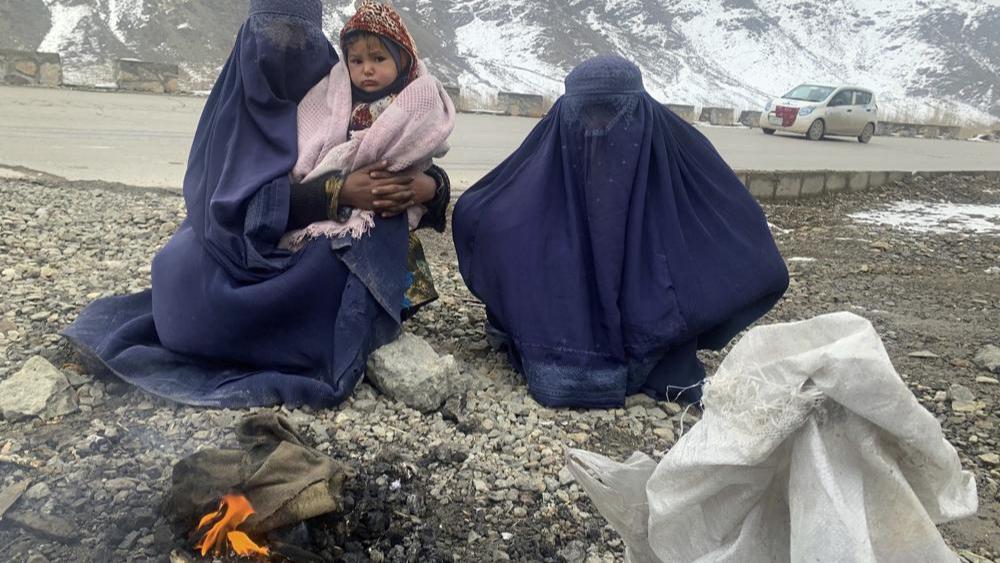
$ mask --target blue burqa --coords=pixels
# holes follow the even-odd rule
[[[761,208],[704,136],[657,102],[644,91],[639,68],[620,57],[598,57],[582,63],[566,77],[566,92],[514,153],[458,199],[453,216],[453,232],[461,273],[470,290],[485,304],[491,332],[504,336],[513,365],[525,376],[530,393],[543,405],[604,408],[622,405],[627,394],[639,392],[686,401],[699,401],[704,371],[695,353],[699,348],[717,349],[771,308],[787,289],[788,275]]]
[[[368,352],[398,335],[406,279],[407,225],[404,217],[379,221],[371,235],[360,241],[315,240],[295,255],[276,247],[288,221],[291,170],[297,158],[297,101],[332,68],[338,58],[321,30],[321,0],[252,0],[249,18],[240,31],[232,53],[208,99],[193,142],[183,187],[188,218],[152,262],[152,291],[96,301],[63,333],[96,365],[154,394],[186,404],[217,407],[276,405],[325,407],[337,404],[348,395],[362,376]]]

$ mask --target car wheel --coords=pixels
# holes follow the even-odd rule
[[[776,130],[774,129],[766,128],[762,128],[762,130],[765,134],[769,135],[773,135],[774,134]]]
[[[812,123],[807,132],[806,136],[809,140],[816,141],[822,140],[825,135],[825,124],[822,119],[818,119]]]
[[[868,123],[865,127],[858,139],[859,143],[868,143],[874,135],[875,129],[874,124]]]

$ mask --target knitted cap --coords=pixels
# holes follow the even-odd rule
[[[250,4],[249,15],[251,16],[263,14],[274,14],[292,16],[304,19],[318,26],[322,27],[322,4],[321,0],[251,0]]]
[[[417,50],[413,39],[398,12],[389,5],[372,0],[365,0],[345,25],[340,34],[342,52],[346,54],[346,39],[352,34],[358,32],[366,32],[390,39],[409,54],[412,62],[408,79],[416,79],[416,72]]]

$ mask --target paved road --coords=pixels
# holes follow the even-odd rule
[[[76,180],[102,180],[142,186],[179,187],[182,182],[186,159],[204,98],[7,87],[0,87],[0,165],[18,166]],[[815,143],[789,136],[766,137],[757,129],[707,127],[702,129],[733,168],[765,170],[818,169],[849,170],[1000,170],[1000,144],[891,138],[877,138],[868,146],[849,140],[831,140]],[[461,114],[451,141],[453,150],[442,162],[458,187],[468,186],[498,163],[518,145],[537,120],[522,118]]]

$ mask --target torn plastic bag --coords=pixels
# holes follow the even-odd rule
[[[759,327],[750,331],[734,348],[704,388],[704,416],[658,463],[639,452],[623,464],[589,452],[573,450],[568,453],[568,466],[604,516],[623,537],[631,562],[706,563],[939,563],[959,560],[947,547],[935,525],[974,515],[978,508],[973,474],[962,470],[956,450],[947,442],[935,417],[921,406],[893,368],[879,337],[869,321],[849,313],[834,313],[803,322]]]

